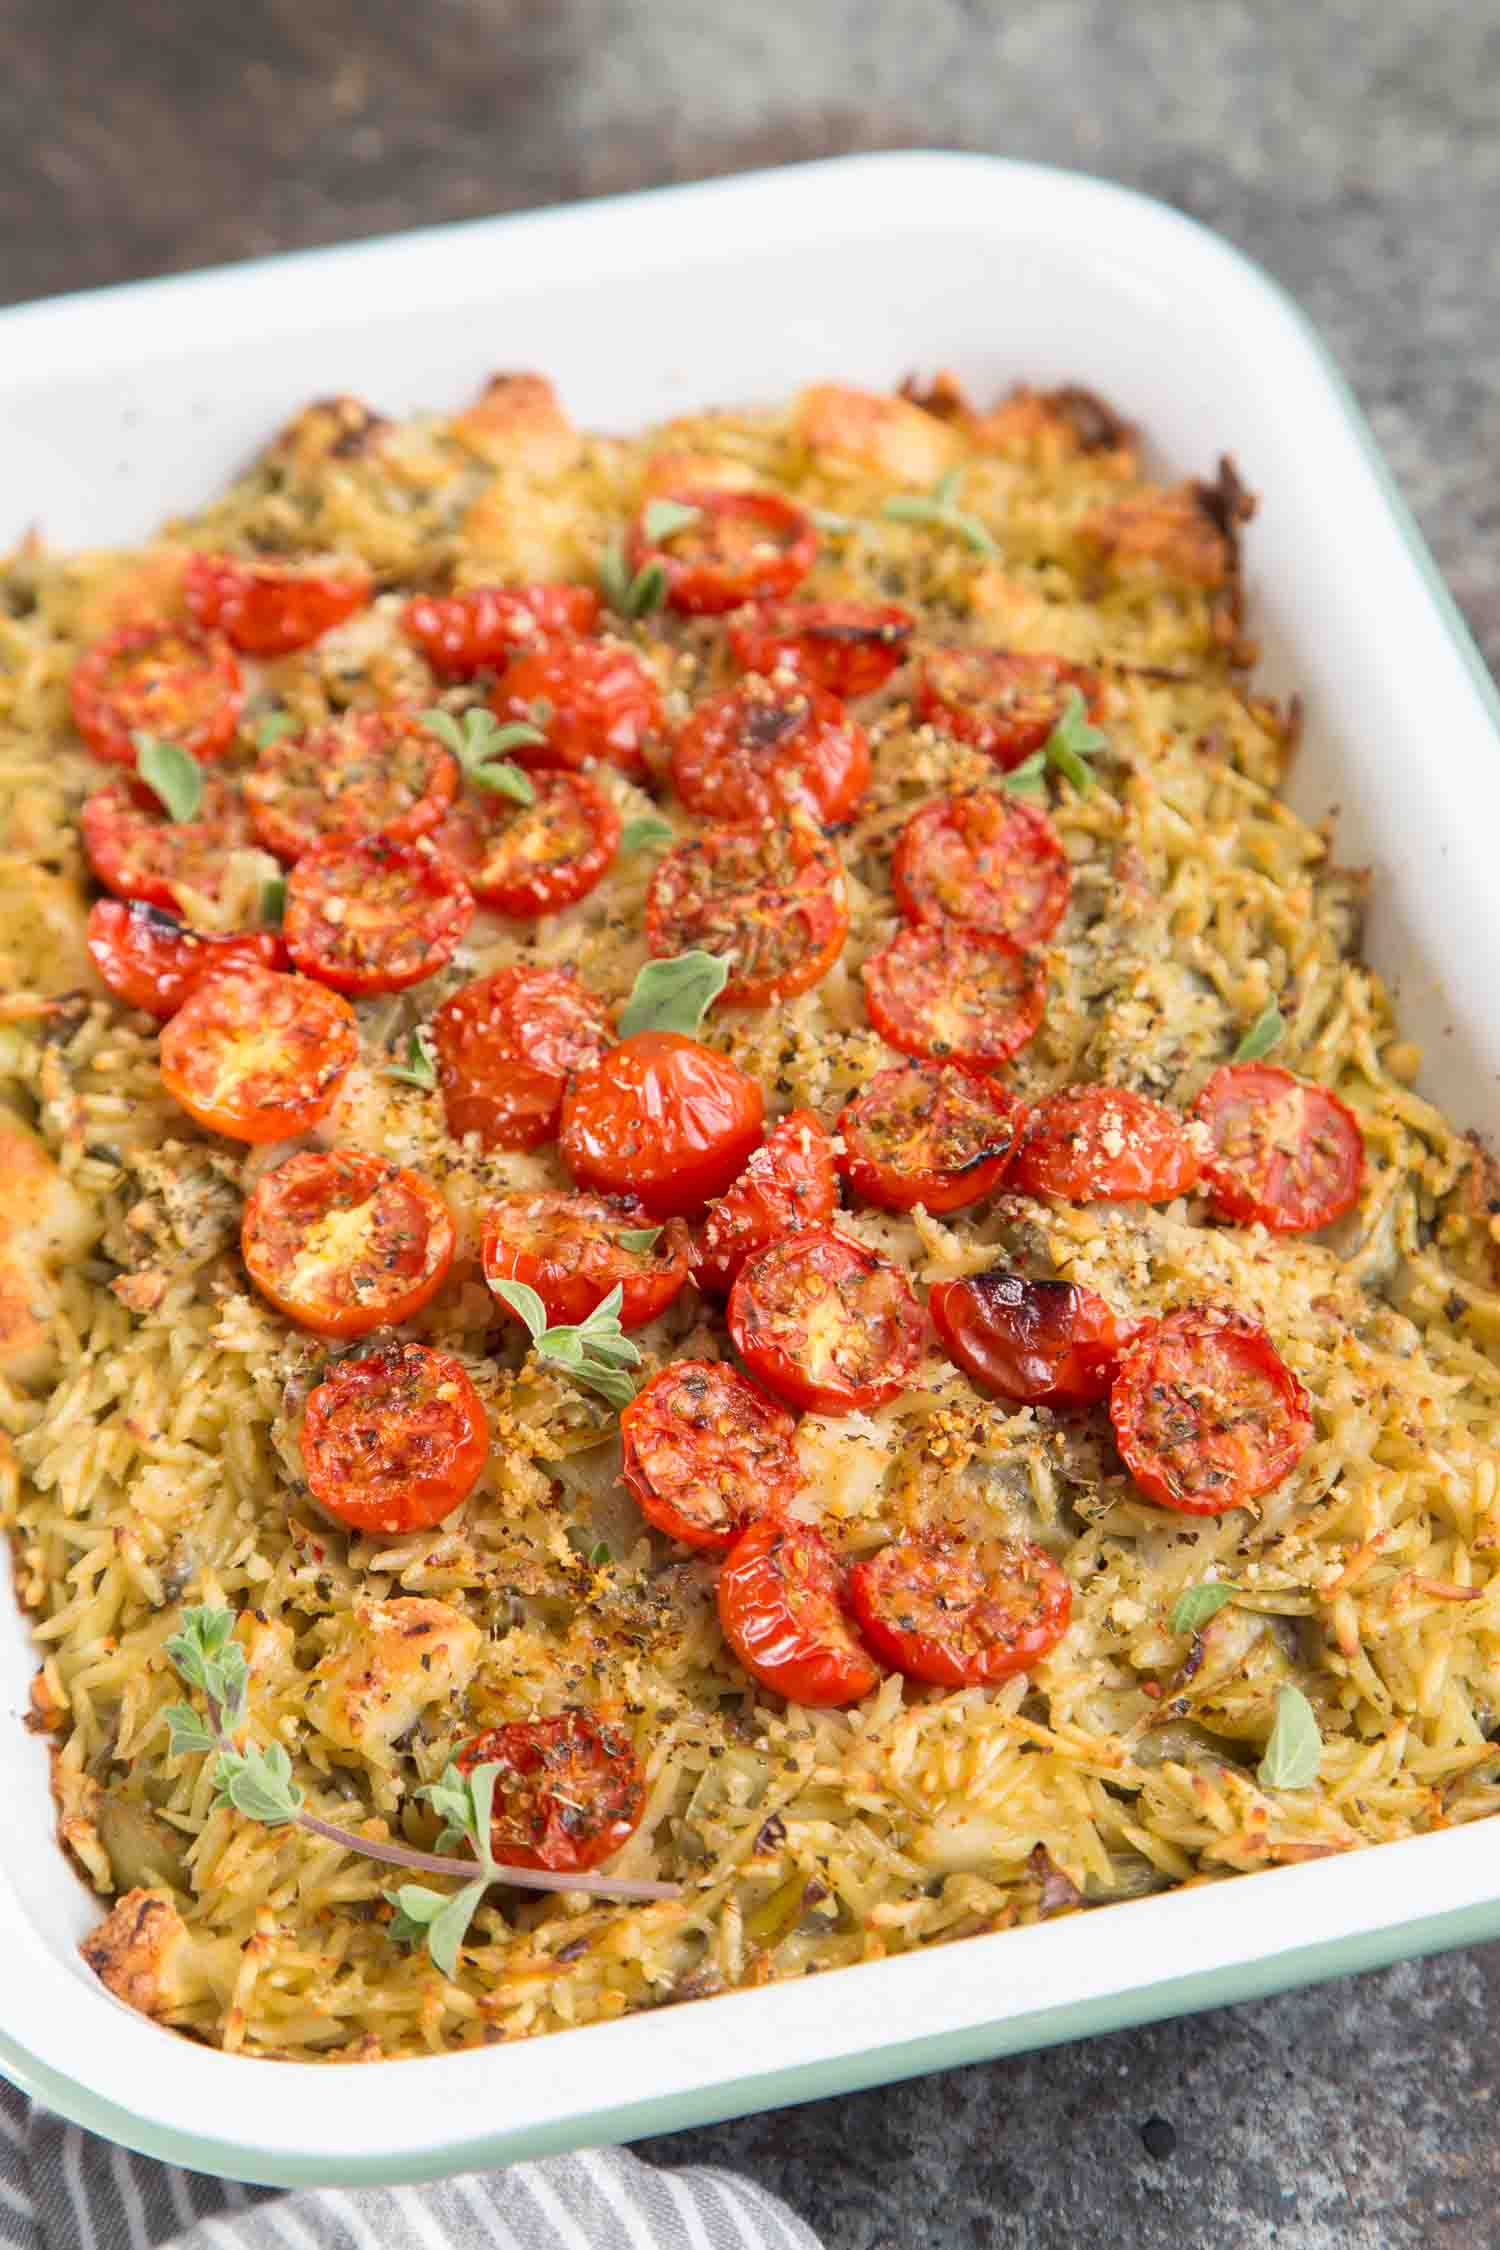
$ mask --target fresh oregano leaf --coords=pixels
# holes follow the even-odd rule
[[[257,726],[255,738],[258,748],[267,749],[288,734],[296,730],[299,722],[293,714],[283,709],[269,713]]]
[[[835,511],[815,507],[808,510],[809,517],[819,531],[831,537],[838,537],[850,535],[858,528],[858,520]]]
[[[1081,692],[1074,686],[1069,689],[1062,713],[1052,728],[1042,752],[1045,761],[1064,775],[1081,795],[1093,786],[1094,777],[1088,763],[1089,758],[1107,746],[1107,737],[1088,722],[1086,706]]]
[[[1323,1745],[1315,1714],[1306,1697],[1297,1688],[1287,1685],[1279,1690],[1275,1720],[1266,1750],[1257,1770],[1257,1778],[1265,1789],[1297,1789],[1312,1786],[1318,1775]]]
[[[454,1894],[428,1924],[426,1933],[428,1953],[446,1977],[452,1978],[456,1972],[458,1951],[489,1885],[487,1874]]]
[[[674,832],[669,823],[657,816],[642,816],[627,822],[621,831],[620,849],[631,852],[673,842]]]
[[[630,997],[620,1015],[618,1029],[622,1040],[643,1031],[668,1031],[691,1037],[697,1034],[707,1009],[723,990],[730,974],[727,961],[701,950],[692,950],[675,957],[648,961],[638,973]]]
[[[597,1569],[613,1561],[612,1551],[608,1543],[601,1541],[590,1550],[588,1560],[591,1566]]]
[[[652,1249],[663,1231],[662,1225],[622,1231],[616,1238],[622,1248],[635,1253],[646,1253]]]
[[[412,1031],[408,1039],[405,1063],[388,1065],[384,1073],[386,1077],[427,1090],[435,1088],[437,1082],[435,1062],[425,1028],[419,1027]]]
[[[247,1816],[272,1826],[293,1821],[303,1805],[303,1793],[293,1780],[289,1756],[281,1744],[272,1744],[263,1749],[223,1753],[213,1773],[216,1803],[231,1805]]]
[[[1172,1633],[1181,1635],[1195,1633],[1234,1598],[1238,1590],[1234,1585],[1221,1581],[1206,1581],[1185,1590],[1174,1603],[1169,1622]]]
[[[498,1280],[492,1284],[494,1291],[522,1320],[534,1341],[544,1333],[547,1327],[546,1307],[537,1292],[526,1284],[508,1280]]]
[[[521,721],[500,725],[491,711],[477,706],[464,712],[461,721],[439,707],[420,713],[422,725],[455,756],[468,783],[485,791],[505,794],[524,806],[535,803],[536,789],[530,778],[507,758],[513,748],[538,746],[546,740],[539,728]]]
[[[197,761],[180,745],[137,730],[131,738],[136,754],[136,771],[156,796],[173,821],[190,821],[200,809],[203,792],[203,775]]]
[[[701,520],[703,511],[698,507],[666,498],[656,498],[647,503],[643,513],[642,527],[646,543],[652,547],[664,544],[685,529]]]
[[[284,918],[287,892],[287,881],[283,874],[268,879],[261,885],[260,900],[260,912],[263,923],[279,928]]]
[[[174,1705],[166,1708],[163,1714],[169,1729],[169,1747],[172,1754],[177,1755],[189,1752],[207,1752],[217,1748],[217,1737],[188,1705]]]
[[[1033,753],[1004,777],[1002,786],[1007,793],[1026,798],[1044,797],[1046,790],[1046,759],[1042,750]]]
[[[1277,1004],[1273,1001],[1262,1012],[1247,1030],[1236,1047],[1232,1059],[1235,1064],[1254,1061],[1264,1056],[1276,1046],[1285,1032],[1285,1021]]]

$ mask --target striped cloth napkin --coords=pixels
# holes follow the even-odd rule
[[[502,2172],[467,2174],[421,2187],[275,2192],[184,2171],[128,2152],[52,2115],[0,2080],[0,2246],[21,2250],[227,2250],[821,2250],[817,2238],[778,2199],[740,2176],[709,2168],[657,2169],[618,2149],[516,2163]]]

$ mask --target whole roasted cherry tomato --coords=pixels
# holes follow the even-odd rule
[[[838,1204],[833,1145],[816,1114],[809,1110],[797,1110],[777,1123],[723,1196],[711,1204],[695,1237],[691,1254],[693,1277],[700,1290],[725,1297],[745,1260],[785,1234],[802,1226],[827,1226]]]
[[[1284,1069],[1261,1062],[1222,1067],[1208,1080],[1193,1109],[1207,1128],[1212,1145],[1203,1165],[1205,1183],[1216,1214],[1243,1224],[1259,1223],[1276,1232],[1310,1232],[1331,1224],[1357,1203],[1364,1178],[1364,1143],[1355,1112],[1327,1088],[1300,1080]]]
[[[785,820],[789,804],[805,803],[822,823],[837,824],[849,818],[870,784],[872,758],[866,733],[835,699],[811,685],[752,677],[699,703],[679,735],[672,758],[673,785],[686,806],[705,818],[730,824]]]
[[[1096,674],[1049,653],[1009,652],[982,646],[954,645],[929,648],[919,663],[914,700],[919,718],[992,757],[1008,771],[1043,746],[1064,711],[1070,690],[1080,691],[1090,718],[1097,715],[1100,685]]]
[[[402,990],[432,975],[452,958],[473,916],[474,898],[459,872],[428,846],[396,843],[376,836],[359,839],[335,838],[303,854],[288,877],[283,932],[292,961],[306,973],[337,990],[359,995]]]
[[[570,1075],[585,1070],[605,1053],[610,1039],[609,1019],[601,1002],[579,982],[573,970],[511,967],[465,986],[433,1014],[430,1029],[449,1131],[457,1137],[475,1132],[488,1147],[530,1149],[556,1135],[563,1094]]]
[[[604,1194],[636,1194],[652,1218],[694,1215],[734,1180],[761,1139],[764,1099],[760,1085],[732,1061],[683,1034],[645,1030],[626,1039],[572,1081],[563,1099],[559,1139],[562,1158],[575,1180]]]
[[[730,623],[730,643],[736,661],[744,671],[767,675],[779,669],[790,669],[815,686],[846,701],[878,690],[905,660],[915,621],[910,612],[896,605],[849,600],[812,601],[792,600],[763,603]]]
[[[726,1642],[753,1680],[789,1701],[812,1707],[843,1706],[860,1700],[880,1684],[880,1669],[852,1632],[843,1613],[843,1575],[822,1534],[813,1527],[767,1515],[752,1522],[739,1537],[724,1562],[718,1581],[718,1610]]]
[[[500,1769],[493,1800],[490,1846],[498,1865],[580,1874],[597,1868],[630,1840],[645,1807],[645,1779],[629,1737],[621,1726],[577,1707],[559,1715],[497,1726],[468,1743],[456,1761],[465,1775],[482,1765],[496,1764]]]
[[[362,562],[345,560],[332,567],[318,568],[238,555],[198,553],[189,560],[184,583],[186,604],[201,627],[221,629],[237,649],[259,657],[275,657],[308,645],[369,602],[373,589],[372,575]]]
[[[937,1283],[929,1292],[928,1308],[950,1357],[982,1389],[1021,1404],[1066,1408],[1096,1403],[1107,1395],[1122,1353],[1143,1325],[1119,1319],[1094,1291],[1064,1280],[1031,1280],[997,1265],[976,1275]]]
[[[811,519],[795,502],[777,492],[692,488],[649,500],[629,535],[629,559],[633,572],[656,563],[664,572],[668,605],[689,614],[721,614],[751,600],[787,594],[803,580],[817,558],[817,534]],[[694,509],[694,519],[663,535],[653,536],[653,512],[665,505]]]
[[[253,967],[224,969],[198,983],[161,1033],[159,1055],[162,1080],[169,1094],[199,1123],[230,1138],[256,1143],[280,1140],[305,1131],[328,1112],[359,1049],[357,1023],[348,1001],[305,978]]]
[[[1234,1311],[1189,1306],[1148,1327],[1125,1352],[1111,1388],[1109,1411],[1121,1457],[1140,1491],[1161,1505],[1187,1514],[1216,1515],[1243,1505],[1283,1481],[1313,1438],[1313,1424],[1307,1395],[1260,1325]]]
[[[187,927],[159,908],[139,901],[129,902],[97,900],[89,912],[86,943],[95,967],[110,990],[128,1006],[143,1010],[164,1021],[174,1014],[200,979],[225,968],[255,966],[273,969],[286,966],[286,952],[276,931],[263,930],[223,935],[201,934]]]
[[[595,758],[640,779],[646,772],[645,745],[662,734],[665,722],[660,690],[653,672],[631,646],[613,640],[553,639],[528,647],[516,656],[492,692],[489,702],[502,724],[529,723],[545,736],[544,744],[521,747],[510,754],[528,767],[576,768]]]
[[[622,1475],[649,1522],[666,1535],[700,1549],[727,1550],[749,1518],[781,1510],[807,1481],[795,1454],[795,1419],[723,1362],[680,1361],[667,1365],[621,1413]]]
[[[907,1212],[919,1204],[935,1215],[967,1207],[991,1193],[1004,1175],[1018,1131],[1019,1113],[1015,1099],[994,1083],[952,1066],[911,1062],[878,1073],[840,1115],[837,1129],[844,1146],[838,1167],[852,1192],[862,1200],[888,1210]]]
[[[1192,1191],[1201,1167],[1197,1148],[1180,1114],[1130,1089],[1098,1084],[1077,1084],[1064,1087],[1036,1103],[1028,1113],[1011,1170],[1009,1186],[1020,1193],[1084,1202],[1139,1200],[1164,1202]]]
[[[926,1319],[902,1272],[859,1244],[828,1229],[804,1229],[786,1235],[744,1263],[730,1293],[727,1316],[731,1337],[747,1369],[775,1396],[797,1408],[836,1414],[868,1409],[906,1389],[921,1359]]]
[[[897,1542],[853,1566],[848,1581],[850,1603],[864,1640],[883,1662],[912,1679],[944,1686],[992,1685],[1033,1667],[1062,1639],[1070,1620],[1072,1591],[1068,1578],[1039,1546],[1023,1540],[971,1540],[956,1532]]]
[[[92,793],[85,802],[79,820],[85,853],[98,879],[122,898],[140,900],[189,917],[197,907],[219,905],[232,879],[232,854],[253,847],[254,840],[238,786],[216,778],[206,779],[198,812],[191,821],[175,821],[155,802],[146,803],[147,791],[121,778]]]
[[[999,934],[1022,948],[1042,943],[1056,927],[1068,904],[1072,882],[1067,857],[1053,824],[1043,811],[989,789],[934,800],[918,809],[901,832],[892,860],[892,880],[897,905],[909,921],[926,922],[950,919]]]
[[[489,1211],[483,1236],[483,1273],[492,1290],[501,1282],[517,1282],[532,1288],[543,1301],[549,1326],[580,1325],[617,1285],[622,1290],[619,1324],[628,1331],[654,1320],[677,1297],[688,1278],[688,1230],[680,1218],[653,1227],[642,1205],[632,1197],[609,1198],[576,1191],[521,1192],[502,1197]],[[641,1234],[657,1238],[642,1243]]]
[[[1015,1054],[1033,1037],[1045,1012],[1046,980],[1041,963],[996,934],[944,922],[909,925],[863,964],[866,1004],[873,1026],[887,1042],[905,1053],[986,1073]]]
[[[337,1362],[308,1397],[301,1441],[306,1481],[315,1501],[327,1513],[355,1532],[398,1536],[438,1525],[468,1497],[483,1470],[488,1450],[488,1431],[482,1400],[462,1363],[452,1355],[412,1342],[392,1341],[376,1351]]]
[[[75,666],[70,690],[73,721],[96,757],[133,768],[137,757],[133,735],[139,731],[171,741],[199,760],[219,757],[233,740],[243,700],[239,667],[227,638],[203,633],[191,624],[128,624],[88,649]]]
[[[721,997],[725,1004],[756,1007],[795,996],[819,982],[838,957],[848,930],[849,913],[843,865],[836,851],[810,823],[785,822],[715,829],[675,847],[661,862],[646,894],[645,927],[650,953],[669,958],[697,948],[729,961],[732,972]]]
[[[548,637],[588,635],[596,627],[601,609],[598,594],[588,586],[561,584],[524,584],[500,587],[472,587],[448,596],[419,596],[408,603],[402,613],[402,627],[436,670],[455,677],[470,677],[482,669],[501,667],[513,653]]]
[[[614,856],[621,833],[621,819],[611,800],[585,774],[537,772],[532,778],[534,801],[525,805],[497,792],[469,796],[451,810],[432,839],[438,852],[459,868],[477,897],[500,913],[525,919],[560,910],[587,895],[598,883]]]
[[[408,1319],[436,1295],[452,1263],[456,1239],[450,1214],[436,1190],[420,1175],[363,1152],[338,1150],[295,1154],[259,1180],[247,1201],[242,1226],[242,1257],[253,1284],[295,1324],[325,1336],[352,1337]]]
[[[457,761],[408,715],[361,709],[302,734],[286,734],[261,750],[244,786],[246,801],[258,840],[284,861],[295,861],[320,843],[382,834],[390,841],[410,841],[434,828],[457,793]]]

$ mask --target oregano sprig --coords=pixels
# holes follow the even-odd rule
[[[408,1039],[404,1063],[387,1065],[384,1073],[386,1077],[427,1090],[433,1090],[437,1083],[435,1061],[426,1027],[418,1027],[411,1032]]]
[[[640,1364],[641,1350],[622,1332],[619,1316],[623,1301],[623,1286],[618,1283],[581,1324],[548,1326],[545,1304],[537,1292],[524,1283],[496,1279],[490,1286],[527,1327],[536,1356],[559,1366],[579,1385],[594,1391],[619,1410],[635,1397],[636,1381],[629,1371]]]
[[[660,608],[665,600],[667,586],[666,573],[660,561],[652,558],[631,574],[622,541],[614,540],[601,557],[598,574],[600,588],[610,607],[626,620],[638,620]]]
[[[985,526],[978,517],[960,507],[958,501],[965,472],[961,465],[945,473],[926,495],[895,495],[882,503],[881,514],[886,520],[930,525],[958,536],[972,551],[994,558],[999,551]]]
[[[520,720],[501,727],[491,711],[481,705],[464,711],[461,721],[445,709],[433,708],[420,713],[422,726],[454,754],[468,783],[482,790],[506,795],[521,805],[533,805],[537,794],[531,778],[507,756],[514,748],[539,746],[547,739],[539,727]]]
[[[1089,760],[1107,746],[1107,737],[1090,723],[1082,694],[1074,685],[1068,691],[1064,706],[1045,743],[1006,776],[1003,786],[1009,794],[1033,798],[1044,794],[1047,769],[1059,771],[1081,795],[1095,784]]]

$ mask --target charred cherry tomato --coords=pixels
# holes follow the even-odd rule
[[[570,970],[511,967],[465,986],[433,1014],[430,1027],[448,1128],[457,1138],[475,1132],[488,1147],[528,1149],[556,1136],[562,1099],[570,1074],[585,1070],[605,1053],[611,1036],[606,1010]]]
[[[525,584],[502,587],[473,587],[448,596],[419,596],[408,603],[402,613],[402,627],[435,669],[455,677],[470,677],[482,669],[501,667],[512,654],[545,638],[588,634],[594,630],[600,614],[600,598],[591,587],[564,584]]]
[[[805,1229],[786,1235],[743,1265],[731,1291],[726,1315],[732,1339],[748,1370],[774,1395],[795,1407],[837,1415],[871,1408],[906,1388],[922,1356],[925,1317],[901,1272],[855,1242],[828,1229]]]
[[[285,950],[276,931],[265,930],[223,935],[199,934],[156,907],[139,901],[98,900],[90,910],[87,927],[87,949],[105,985],[126,1004],[165,1020],[172,1016],[203,977],[226,968],[256,966],[273,969],[286,966]]]
[[[525,806],[497,792],[475,794],[453,808],[434,837],[435,849],[459,868],[477,897],[500,913],[529,919],[573,904],[595,887],[613,859],[621,832],[621,819],[611,800],[583,774],[538,772],[533,776],[534,802]]]
[[[1028,1112],[1008,1183],[1017,1192],[1081,1202],[1139,1200],[1160,1202],[1191,1192],[1201,1169],[1197,1149],[1178,1113],[1130,1089],[1088,1083],[1067,1086],[1037,1102]]]
[[[993,1191],[1004,1174],[1017,1133],[1019,1106],[1004,1089],[955,1067],[914,1062],[879,1072],[840,1116],[837,1129],[845,1147],[838,1166],[849,1187],[862,1200],[887,1210],[906,1212],[921,1204],[933,1215],[970,1206]]]
[[[243,787],[258,841],[284,861],[295,861],[322,842],[381,834],[391,841],[409,841],[435,828],[458,791],[457,761],[409,716],[358,710],[303,734],[285,735],[262,750]]]
[[[1094,673],[1047,653],[1006,652],[984,646],[936,646],[925,653],[919,665],[914,698],[917,715],[951,736],[991,756],[1008,771],[1043,746],[1064,711],[1071,688],[1081,693],[1090,717],[1097,716],[1099,681]]]
[[[1211,1202],[1218,1215],[1243,1224],[1259,1223],[1277,1232],[1312,1232],[1329,1225],[1357,1203],[1364,1177],[1364,1145],[1358,1119],[1350,1108],[1327,1088],[1301,1081],[1282,1068],[1261,1062],[1222,1067],[1208,1080],[1193,1109],[1207,1128],[1212,1145],[1202,1167]]]
[[[395,1341],[367,1355],[338,1362],[308,1397],[301,1438],[306,1481],[315,1501],[328,1514],[357,1533],[399,1535],[436,1526],[469,1496],[485,1464],[489,1440],[483,1402],[462,1363],[451,1355],[416,1343]]]
[[[1216,1515],[1244,1504],[1282,1482],[1312,1439],[1313,1425],[1306,1393],[1258,1323],[1231,1311],[1190,1306],[1149,1327],[1126,1351],[1111,1388],[1109,1411],[1121,1457],[1140,1491],[1163,1506],[1189,1514]]]
[[[1120,1320],[1093,1291],[1064,1280],[1029,1280],[1000,1266],[972,1276],[937,1283],[929,1292],[928,1308],[949,1355],[980,1388],[1020,1404],[1066,1408],[1096,1403],[1107,1395],[1122,1353],[1143,1325]]]
[[[87,650],[74,669],[70,692],[73,721],[96,757],[134,768],[136,752],[133,736],[139,730],[171,741],[198,759],[212,759],[222,754],[234,738],[243,699],[239,668],[228,640],[186,624],[128,624]]]
[[[696,707],[677,739],[672,758],[673,785],[686,806],[706,818],[730,824],[785,820],[788,804],[806,802],[821,823],[836,824],[849,818],[869,786],[872,758],[866,733],[835,699],[814,687],[753,677],[707,698]]]
[[[643,1206],[632,1197],[608,1198],[581,1192],[520,1192],[502,1198],[489,1212],[483,1236],[483,1273],[492,1290],[501,1281],[521,1283],[533,1289],[543,1302],[549,1326],[580,1325],[617,1285],[621,1288],[620,1326],[628,1331],[654,1320],[678,1296],[688,1277],[688,1232],[683,1220],[673,1219],[656,1229],[657,1239],[647,1248],[631,1247],[620,1238],[652,1227]]]
[[[830,694],[846,700],[869,694],[880,688],[905,660],[915,621],[910,612],[898,606],[847,600],[766,602],[730,624],[730,643],[736,661],[744,671],[766,675],[785,667]]]
[[[843,1706],[860,1700],[880,1683],[881,1670],[852,1633],[843,1611],[843,1576],[828,1544],[816,1529],[771,1515],[752,1522],[735,1543],[721,1569],[717,1589],[719,1615],[726,1642],[753,1680],[790,1701],[807,1706]]]
[[[371,574],[361,562],[342,562],[335,568],[309,569],[263,559],[199,553],[188,562],[183,591],[188,608],[202,627],[220,629],[237,649],[256,656],[274,657],[305,647],[368,603],[374,587]]]
[[[239,787],[216,778],[207,778],[196,818],[189,821],[173,821],[143,788],[120,779],[89,795],[79,819],[85,853],[97,878],[120,897],[141,900],[185,915],[223,900],[231,874],[231,854],[253,847],[254,840]]]
[[[529,768],[578,768],[593,758],[615,766],[637,779],[646,773],[644,745],[663,734],[664,716],[660,690],[653,672],[630,646],[609,640],[560,639],[544,641],[519,653],[491,693],[490,704],[503,725],[522,721],[536,726],[546,737],[544,744],[519,748],[510,754]]]
[[[575,1180],[604,1194],[635,1194],[653,1219],[693,1215],[734,1180],[761,1139],[764,1100],[760,1085],[732,1061],[688,1037],[670,1032],[644,1031],[627,1038],[571,1082],[562,1103],[560,1141],[561,1156]]]
[[[701,1291],[726,1296],[745,1260],[785,1234],[802,1226],[827,1226],[838,1204],[833,1144],[815,1113],[799,1109],[777,1123],[724,1196],[711,1204],[696,1235],[691,1253],[693,1277]]]
[[[251,967],[224,970],[200,981],[162,1031],[159,1052],[161,1076],[168,1093],[202,1125],[229,1138],[256,1143],[276,1141],[303,1132],[328,1112],[359,1049],[354,1011],[344,999],[307,979]]]
[[[266,1298],[296,1324],[324,1336],[351,1337],[410,1318],[436,1295],[451,1265],[456,1241],[452,1221],[443,1200],[422,1176],[365,1153],[339,1150],[298,1153],[260,1179],[247,1202],[242,1227],[242,1256],[251,1280]]]
[[[596,1869],[627,1842],[640,1821],[646,1799],[644,1776],[627,1732],[620,1726],[576,1707],[554,1717],[500,1725],[473,1740],[460,1752],[457,1763],[464,1775],[492,1762],[500,1768],[493,1800],[490,1849],[498,1865],[580,1874]]]
[[[647,1384],[621,1415],[622,1475],[649,1522],[664,1534],[698,1549],[723,1550],[731,1546],[746,1520],[782,1509],[806,1483],[795,1450],[795,1419],[723,1362],[684,1361],[671,1363]]]
[[[997,934],[947,922],[908,926],[863,965],[866,1002],[872,1025],[889,1044],[921,1059],[948,1061],[983,1074],[1016,1054],[1036,1032],[1045,1010],[1046,986],[1042,964]]]
[[[891,863],[896,904],[908,920],[921,923],[946,918],[999,934],[1021,947],[1039,944],[1051,934],[1067,907],[1071,886],[1069,862],[1053,824],[1042,810],[986,790],[937,799],[922,807],[902,829]]]
[[[288,878],[283,930],[288,952],[299,969],[340,991],[361,995],[402,990],[432,975],[452,958],[473,916],[474,898],[459,872],[427,846],[395,843],[378,836],[352,840],[335,838],[302,855]]]
[[[848,1585],[849,1600],[863,1638],[882,1661],[908,1678],[949,1687],[996,1684],[1034,1666],[1064,1637],[1070,1619],[1072,1591],[1069,1579],[1042,1549],[1031,1542],[930,1533],[922,1538],[894,1543],[850,1569]]]
[[[732,971],[720,999],[727,1005],[762,1006],[800,994],[819,982],[837,959],[847,935],[849,916],[844,870],[837,851],[808,823],[769,822],[752,827],[716,829],[675,847],[661,862],[648,889],[645,906],[646,945],[653,955],[671,958],[694,948],[727,960]]]
[[[703,615],[723,614],[747,601],[785,595],[801,582],[817,558],[817,532],[808,513],[781,493],[696,488],[671,493],[669,501],[696,510],[696,518],[657,543],[648,536],[645,517],[663,496],[648,504],[631,531],[628,555],[633,572],[655,562],[665,574],[667,603],[680,612]]]

